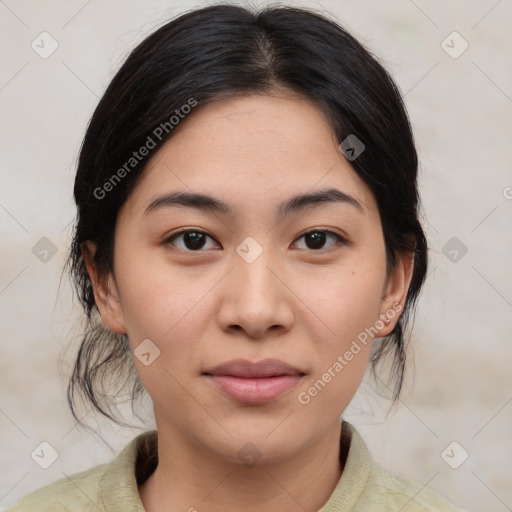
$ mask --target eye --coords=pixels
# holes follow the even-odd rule
[[[183,230],[174,234],[163,242],[165,245],[170,244],[174,245],[180,249],[189,252],[196,252],[204,248],[209,249],[213,247],[205,247],[207,238],[214,240],[206,233],[196,229],[190,229],[186,230]],[[175,244],[174,241],[182,238],[182,245]]]
[[[162,242],[165,245],[169,244],[173,245],[179,249],[188,252],[200,252],[201,249],[210,249],[215,247],[213,246],[208,247],[206,239],[215,240],[205,232],[197,229],[188,229],[177,232]],[[307,249],[317,251],[321,249],[325,249],[326,240],[330,239],[335,241],[326,248],[328,249],[338,243],[349,244],[346,239],[334,232],[327,230],[316,229],[305,233],[297,240],[304,239],[307,247],[298,247],[301,249]],[[174,243],[181,238],[181,244]]]
[[[346,239],[334,232],[327,230],[315,229],[303,234],[298,240],[304,238],[306,246],[305,249],[316,250],[326,248],[322,246],[324,246],[328,238],[334,239],[334,243],[329,246],[328,249],[334,245],[336,245],[336,242],[345,244],[348,243]]]

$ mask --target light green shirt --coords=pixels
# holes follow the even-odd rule
[[[142,483],[155,469],[157,461],[157,431],[153,430],[138,435],[126,446],[113,461],[63,479],[30,493],[17,502],[8,512],[145,512],[138,491],[138,483]],[[463,512],[450,502],[419,484],[388,471],[374,463],[364,441],[350,423],[343,421],[340,445],[340,458],[345,461],[342,475],[329,499],[318,512],[426,512],[430,511]]]

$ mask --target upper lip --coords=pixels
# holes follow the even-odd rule
[[[208,375],[217,375],[232,376],[242,378],[260,378],[299,374],[304,375],[302,371],[278,359],[267,359],[257,362],[252,362],[242,359],[236,359],[221,364],[205,372]]]

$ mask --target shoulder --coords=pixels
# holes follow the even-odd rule
[[[11,507],[7,512],[78,512],[89,512],[124,511],[128,509],[140,512],[144,511],[138,491],[138,480],[146,478],[154,468],[157,460],[157,446],[158,438],[156,430],[142,433],[129,442],[111,462],[99,465],[85,471],[68,476],[28,494]]]
[[[83,512],[105,510],[100,498],[100,483],[104,475],[109,464],[103,464],[88,470],[65,477],[53,483],[39,489],[21,498],[8,512],[69,512],[79,510]]]
[[[404,477],[384,468],[378,464],[374,464],[371,471],[368,483],[368,489],[375,489],[375,494],[371,492],[367,495],[379,496],[384,502],[382,505],[382,510],[401,510],[404,512],[464,512],[445,498],[429,489],[425,485]]]
[[[342,451],[348,451],[345,466],[331,505],[326,507],[324,512],[333,512],[339,510],[349,510],[353,512],[366,512],[370,511],[389,512],[399,511],[404,512],[464,512],[445,498],[429,489],[424,485],[404,477],[379,465],[373,460],[366,444],[354,426],[343,420],[342,436],[341,441]]]

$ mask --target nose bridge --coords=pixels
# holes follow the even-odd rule
[[[264,296],[266,292],[270,292],[269,288],[272,287],[272,278],[275,279],[270,269],[274,267],[273,262],[263,254],[254,261],[250,263],[242,259],[236,263],[236,272],[240,278],[239,285],[248,292],[249,296],[254,294],[255,298]]]
[[[234,285],[237,289],[237,294],[240,298],[244,297],[256,302],[267,303],[272,302],[273,289],[277,283],[274,282],[276,279],[270,269],[275,269],[276,265],[276,259],[269,244],[264,246],[251,237],[247,237],[236,249],[237,255],[235,259],[234,279],[235,279]]]

